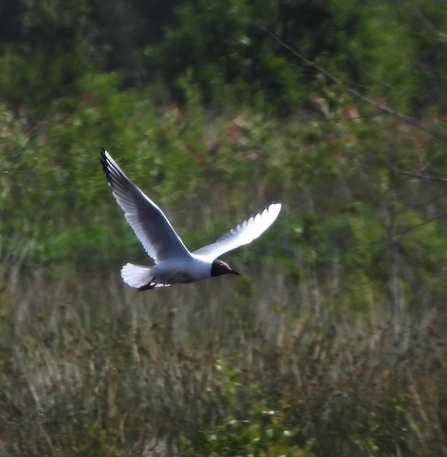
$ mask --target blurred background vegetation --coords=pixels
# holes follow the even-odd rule
[[[2,0],[0,7],[0,333],[1,350],[0,445],[1,455],[151,455],[222,456],[447,455],[447,334],[446,330],[447,214],[447,3],[443,0],[275,0],[195,0],[191,1],[153,0]],[[164,209],[188,247],[194,249],[213,240],[268,203],[281,200],[284,209],[276,223],[259,241],[231,254],[231,264],[244,272],[244,277],[139,294],[120,284],[119,269],[127,261],[146,263],[145,255],[110,194],[99,164],[99,147],[105,147],[134,182]]]

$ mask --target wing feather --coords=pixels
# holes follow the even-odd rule
[[[237,248],[243,245],[248,244],[258,237],[273,224],[280,212],[281,208],[281,203],[276,203],[270,205],[264,209],[243,222],[220,238],[214,243],[205,246],[193,252],[193,254],[209,258],[211,261],[217,258],[221,255]]]
[[[108,153],[102,148],[101,155],[101,161],[109,186],[116,201],[123,211],[126,219],[149,256],[157,263],[172,257],[190,257],[190,253],[176,233],[166,217],[159,207],[153,202],[135,185],[130,181]]]

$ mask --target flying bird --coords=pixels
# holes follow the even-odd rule
[[[202,279],[229,274],[240,275],[237,271],[233,270],[228,264],[217,258],[223,254],[249,243],[260,236],[275,221],[281,209],[281,203],[272,204],[243,222],[216,241],[193,252],[189,252],[160,208],[141,191],[136,185],[131,182],[105,149],[101,149],[101,163],[110,188],[114,197],[124,213],[125,218],[131,227],[147,253],[154,261],[154,266],[142,266],[128,263],[121,269],[121,276],[126,284],[141,291],[158,287],[163,287],[178,283],[191,283]]]

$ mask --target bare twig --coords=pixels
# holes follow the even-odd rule
[[[402,171],[400,171],[396,170],[397,173],[414,178],[422,179],[436,182],[447,183],[447,179],[443,178],[436,177],[428,175],[425,175],[417,173]]]
[[[363,115],[353,116],[348,118],[342,117],[333,118],[327,119],[327,122],[336,122],[348,120],[350,121],[353,120],[362,119],[373,118],[379,116],[388,115],[391,113],[381,112],[376,112],[378,113]]]
[[[422,25],[433,35],[440,41],[447,44],[447,39],[446,35],[438,30],[433,24],[422,12],[415,4],[412,0],[405,0],[410,7],[413,13],[417,18]]]
[[[419,224],[416,224],[409,227],[403,230],[394,232],[392,236],[393,239],[397,237],[398,236],[407,234],[412,231],[428,224],[434,221],[442,218],[447,216],[447,212],[446,212],[439,215],[429,219]],[[389,237],[383,237],[369,243],[371,245],[389,240]]]
[[[377,102],[362,94],[358,91],[352,88],[320,65],[313,62],[308,59],[289,45],[283,41],[276,35],[264,27],[258,24],[258,26],[279,44],[301,60],[307,65],[312,67],[335,83],[343,86],[346,90],[357,98],[377,108],[386,113],[390,114],[419,129],[429,134],[433,137],[447,144],[447,138],[436,130],[433,129],[422,124],[417,120],[412,117],[394,110],[382,103]]]

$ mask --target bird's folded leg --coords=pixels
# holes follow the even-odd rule
[[[156,283],[153,283],[153,282],[155,278],[154,276],[149,283],[138,288],[139,291],[149,290],[154,288],[156,285]]]

